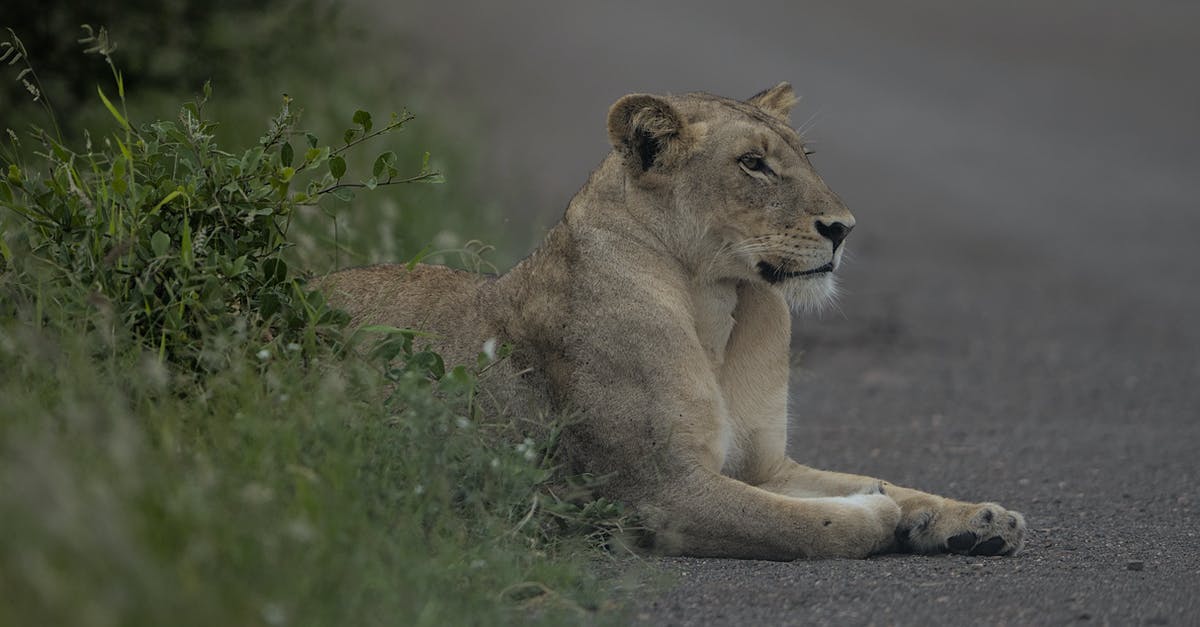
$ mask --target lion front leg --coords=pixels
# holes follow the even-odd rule
[[[877,489],[842,497],[794,498],[775,494],[716,473],[700,470],[666,488],[658,496],[643,500],[638,509],[654,533],[654,547],[658,552],[699,557],[723,557],[780,560],[804,558],[862,558],[889,550],[894,545],[894,531],[902,513],[896,503]]]
[[[895,547],[898,551],[929,554],[947,552],[974,555],[1013,555],[1023,547],[1026,531],[1024,515],[993,503],[967,503],[899,486],[865,476],[819,470],[802,465],[787,458],[759,487],[780,494],[805,497],[822,496],[843,496],[862,492],[881,484],[884,492],[901,507],[901,516],[895,530]]]

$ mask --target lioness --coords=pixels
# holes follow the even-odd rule
[[[797,98],[786,82],[741,102],[701,93],[680,96],[626,95],[610,108],[607,124],[613,150],[580,190],[538,250],[501,277],[491,277],[434,266],[379,265],[336,272],[320,282],[334,304],[348,310],[356,324],[384,324],[433,332],[447,360],[472,361],[487,340],[495,338],[516,348],[504,366],[513,381],[496,394],[524,416],[576,415],[562,436],[562,455],[572,469],[609,477],[601,491],[632,506],[653,531],[654,548],[670,554],[787,560],[805,557],[863,557],[890,550],[1008,556],[1021,548],[1026,528],[1022,515],[992,503],[962,503],[867,477],[817,470],[795,462],[785,454],[789,371],[790,308],[816,307],[830,299],[846,239],[856,221],[815,172],[788,115]]]

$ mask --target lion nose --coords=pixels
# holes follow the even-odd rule
[[[852,230],[853,226],[837,221],[829,223],[818,220],[816,222],[816,228],[819,234],[832,242],[834,251],[836,250]]]

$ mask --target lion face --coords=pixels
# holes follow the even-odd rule
[[[845,239],[855,224],[853,216],[817,174],[799,136],[786,120],[796,96],[785,82],[742,102],[701,94],[672,97],[633,95],[624,97],[611,108],[609,124],[610,135],[642,191],[654,196],[675,236],[671,241],[681,258],[714,279],[764,281],[780,290],[793,307],[817,306],[829,300],[835,292],[834,273],[841,263]]]

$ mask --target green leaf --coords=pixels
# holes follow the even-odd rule
[[[344,143],[350,144],[359,132],[358,129],[347,129],[343,135]]]
[[[340,179],[345,175],[346,169],[346,161],[340,156],[332,156],[329,160],[329,170],[335,179]]]
[[[183,223],[183,228],[181,244],[181,259],[185,266],[189,268],[193,267],[193,258],[191,230],[190,223],[185,216]]]
[[[117,145],[124,158],[132,164],[133,162],[133,157],[129,147],[124,144],[117,136],[113,138]]]
[[[356,110],[352,119],[353,123],[360,125],[363,129],[364,133],[369,133],[372,129],[372,122],[371,115],[367,112],[363,110]]]
[[[182,195],[182,191],[180,189],[176,189],[165,196],[160,202],[155,205],[151,211],[151,213],[157,212],[166,204],[172,200]]]
[[[324,307],[325,303],[325,298],[323,293],[318,290],[304,291],[304,299],[308,306],[312,307],[314,309],[318,310]]]
[[[120,124],[126,131],[130,130],[130,126],[127,120],[120,114],[112,103],[105,95],[102,89],[98,85],[97,87],[98,93],[103,103],[110,113]]]
[[[260,299],[259,308],[260,313],[264,318],[268,318],[278,312],[281,307],[281,303],[279,295],[271,292],[265,292]]]
[[[397,159],[395,152],[391,151],[386,151],[378,156],[373,165],[373,176],[377,178],[381,176],[384,172],[394,166]]]
[[[401,353],[408,354],[411,350],[412,337],[408,336],[401,336],[383,341],[375,345],[370,352],[370,357],[385,362],[389,362]]]
[[[316,148],[319,142],[318,137],[311,133],[305,133],[305,136],[310,148]]]
[[[160,257],[165,255],[168,249],[170,242],[169,236],[160,230],[155,232],[151,238],[151,246],[152,250],[156,256]]]
[[[336,188],[330,192],[334,197],[345,202],[353,201],[354,195],[353,189],[343,187],[341,188]]]
[[[263,146],[255,146],[244,153],[240,163],[240,169],[242,174],[246,174],[255,171],[263,155]]]
[[[431,351],[426,346],[426,349],[412,354],[407,357],[406,369],[413,372],[426,376],[431,376],[435,379],[438,379],[445,375],[444,363],[440,363],[439,356]]]
[[[406,270],[411,271],[432,251],[432,245],[426,245],[406,264]]]
[[[375,190],[378,184],[375,177],[371,177],[364,181],[364,186],[369,190]]]
[[[0,180],[0,201],[11,203],[14,197],[10,187],[6,182]]]
[[[236,276],[241,274],[246,270],[247,255],[242,255],[235,260],[230,267],[228,273],[231,276]]]
[[[286,263],[281,259],[275,258],[271,258],[264,261],[262,265],[262,270],[264,281],[269,285],[281,283],[286,279],[288,267]]]
[[[291,166],[294,159],[294,154],[293,149],[290,143],[285,141],[282,145],[280,151],[281,164],[285,166]]]
[[[414,355],[411,359],[412,364],[427,371],[434,379],[441,379],[445,374],[445,365],[443,359],[438,353],[430,351],[424,351]],[[463,367],[459,366],[456,370]]]
[[[454,367],[450,372],[446,374],[446,378],[452,382],[466,387],[470,386],[473,382],[474,377],[470,374],[464,366],[459,365]]]

